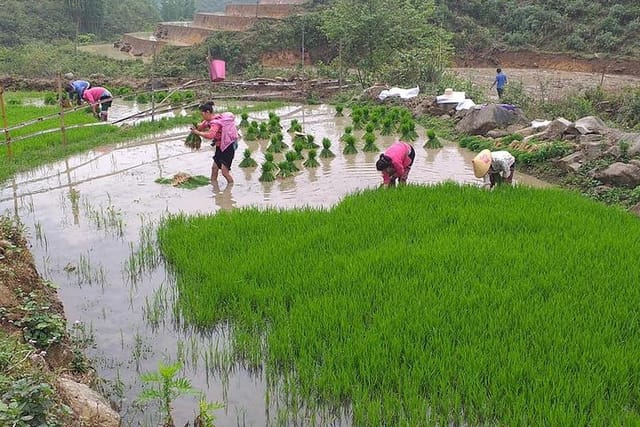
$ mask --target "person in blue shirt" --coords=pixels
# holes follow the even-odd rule
[[[65,85],[65,89],[70,99],[73,103],[74,97],[77,105],[81,105],[83,97],[84,91],[90,87],[90,82],[83,80],[73,80]]]
[[[506,75],[502,72],[501,68],[497,68],[496,73],[497,71],[496,77],[491,87],[492,88],[495,86],[497,90],[498,96],[500,99],[502,96],[504,91],[504,87],[506,86],[508,80]]]

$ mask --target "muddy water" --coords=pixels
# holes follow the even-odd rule
[[[320,160],[320,168],[302,170],[294,177],[269,183],[259,183],[260,168],[242,169],[237,167],[245,148],[251,148],[255,160],[261,163],[267,142],[241,142],[232,172],[237,182],[229,187],[221,176],[220,187],[207,186],[189,190],[154,183],[155,179],[185,172],[194,175],[209,175],[213,149],[205,144],[200,151],[191,151],[182,145],[188,129],[178,129],[156,137],[98,149],[20,175],[0,189],[0,213],[19,216],[28,229],[32,249],[40,274],[60,286],[59,291],[69,322],[81,321],[93,332],[96,346],[88,351],[97,362],[99,375],[107,379],[106,388],[120,405],[125,425],[150,425],[150,414],[138,412],[131,404],[141,390],[139,373],[156,370],[158,361],[184,358],[187,366],[185,373],[196,388],[205,391],[208,401],[224,402],[226,408],[216,412],[218,426],[275,424],[277,402],[267,406],[265,385],[261,378],[237,366],[223,376],[205,368],[209,356],[216,347],[224,348],[225,336],[223,330],[209,337],[173,325],[171,314],[173,282],[161,264],[151,271],[139,267],[142,258],[133,256],[161,217],[168,213],[208,213],[245,206],[272,207],[329,206],[338,202],[345,195],[361,189],[379,186],[381,179],[374,166],[378,153],[362,153],[345,156],[338,141],[350,119],[334,117],[334,110],[327,106],[291,106],[276,111],[286,131],[292,119],[297,119],[319,143],[324,136],[330,138],[336,158]],[[409,179],[412,183],[431,184],[447,180],[476,185],[470,165],[473,154],[450,143],[438,150],[425,150],[423,139],[415,142],[416,160]],[[194,399],[181,399],[176,402],[174,415],[177,426],[193,417],[196,406]],[[546,184],[528,176],[516,174],[518,183],[539,186]],[[382,149],[392,142],[392,138],[378,138],[377,145]],[[265,113],[250,115],[250,120],[266,119]]]

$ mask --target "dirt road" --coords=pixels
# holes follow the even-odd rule
[[[605,90],[616,90],[626,88],[640,88],[640,77],[628,75],[579,72],[533,68],[535,69],[503,68],[511,82],[521,82],[528,93],[539,99],[557,99],[575,91],[579,91],[589,88],[594,88],[601,84]],[[495,77],[496,68],[453,68],[452,71],[480,86],[486,86],[488,92],[497,99],[495,89],[489,89]]]

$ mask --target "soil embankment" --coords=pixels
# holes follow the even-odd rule
[[[454,61],[455,67],[466,68],[483,68],[492,67],[534,69],[544,69],[575,72],[598,73],[640,76],[640,61],[636,58],[609,58],[595,54],[589,58],[577,54],[565,53],[546,53],[526,51],[503,51],[491,50],[457,57]]]

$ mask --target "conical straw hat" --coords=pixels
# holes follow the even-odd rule
[[[488,149],[485,149],[478,153],[478,154],[472,161],[473,166],[474,174],[477,178],[483,177],[488,171],[491,165],[492,160],[491,153]]]

